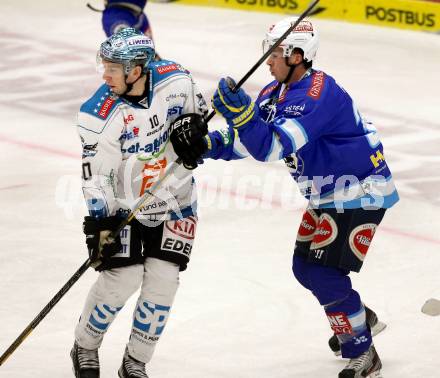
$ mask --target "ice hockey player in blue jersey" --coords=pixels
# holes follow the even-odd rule
[[[186,269],[190,259],[197,223],[195,182],[187,165],[178,167],[152,194],[151,189],[177,156],[170,142],[171,124],[181,113],[205,114],[207,107],[189,72],[177,63],[169,61],[154,62],[155,50],[151,39],[133,28],[124,28],[101,44],[98,55],[98,68],[102,71],[104,83],[81,107],[78,116],[77,127],[83,147],[82,164],[82,184],[89,215],[85,217],[83,225],[90,260],[93,267],[100,272],[95,284],[91,287],[75,331],[75,340],[71,355],[76,378],[98,378],[100,374],[98,351],[106,333],[128,299],[140,288],[139,296],[135,306],[130,336],[126,345],[118,375],[122,378],[148,378],[145,366],[150,360],[167,322],[178,286],[180,272]],[[150,201],[139,208],[135,218],[122,230],[116,239],[108,239],[110,232],[117,230],[121,221],[136,205],[138,200],[146,196]]]
[[[114,0],[105,0],[105,8],[102,17],[102,25],[107,37],[109,37],[123,28],[132,27],[140,31],[148,36],[152,39],[151,27],[147,15],[143,12],[148,0],[126,0],[122,1]]]
[[[102,27],[107,37],[111,36],[123,28],[130,27],[137,29],[149,37],[153,40],[153,35],[151,26],[147,15],[144,10],[148,0],[125,0],[121,1],[117,0],[105,0],[104,3],[105,7],[103,11],[99,10],[88,4],[91,9],[102,13]]]
[[[333,332],[339,341],[343,358],[350,359],[347,365],[339,374],[339,378],[376,377],[380,375],[381,361],[372,342],[371,327],[366,318],[366,311],[359,294],[352,287],[349,272],[360,272],[374,234],[386,211],[399,200],[390,170],[385,160],[382,144],[373,125],[362,117],[348,93],[329,75],[312,67],[318,47],[318,33],[311,21],[302,21],[272,53],[266,61],[274,80],[262,89],[255,103],[242,88],[233,92],[234,82],[231,78],[221,79],[212,101],[214,109],[227,120],[227,130],[210,132],[206,137],[207,151],[202,157],[227,160],[238,159],[250,155],[261,161],[283,160],[301,192],[309,201],[298,231],[293,257],[292,271],[299,283],[311,292],[323,307]],[[288,17],[271,27],[262,43],[265,53],[297,19]],[[181,144],[174,149],[185,151],[185,137],[180,137]],[[191,134],[189,127],[176,132]],[[191,144],[186,142],[186,150],[191,150]],[[179,155],[184,158],[188,155],[184,152]],[[194,125],[193,132],[200,128]]]

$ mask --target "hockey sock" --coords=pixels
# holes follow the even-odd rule
[[[326,314],[333,332],[337,336],[341,346],[342,358],[354,358],[359,356],[369,348],[372,340],[370,330],[367,328],[365,308],[361,302],[359,295],[356,291],[351,290],[348,297],[338,302],[324,306]]]

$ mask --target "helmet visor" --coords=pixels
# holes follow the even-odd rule
[[[274,43],[273,41],[266,38],[266,39],[263,40],[262,45],[263,55],[267,53]]]
[[[266,54],[272,47],[276,42],[275,40],[271,39],[264,39],[262,43],[263,54]],[[285,56],[284,51],[284,47],[280,45],[280,46],[273,51],[272,52],[270,55],[271,58],[276,58]]]
[[[99,74],[116,75],[123,75],[124,73],[124,68],[122,64],[120,63],[113,62],[105,58],[104,59],[98,50],[98,52],[96,58],[96,70]]]

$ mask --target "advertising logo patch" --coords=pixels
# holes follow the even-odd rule
[[[104,101],[104,102],[98,112],[98,114],[101,118],[105,119],[108,115],[115,101],[113,98],[109,97]]]
[[[276,84],[273,85],[265,89],[260,92],[259,97],[263,97],[263,96],[267,95],[277,88],[278,85]]]
[[[192,240],[194,239],[197,222],[194,217],[188,217],[180,220],[170,221],[166,222],[165,227],[173,233],[186,239]]]
[[[301,242],[307,242],[312,240],[316,229],[319,217],[317,216],[316,212],[310,209],[304,213],[298,232],[297,236],[297,240]]]
[[[163,233],[161,246],[161,250],[177,253],[185,256],[190,257],[197,224],[197,218],[193,217],[188,217],[183,219],[166,221]]]
[[[128,114],[130,115],[127,115],[127,117],[124,117],[124,125],[128,125],[130,122],[134,120],[134,116],[132,114]]]
[[[137,138],[139,135],[139,128],[137,127],[133,127],[132,131],[127,131],[123,133],[119,139],[120,140],[129,140],[135,138]]]
[[[333,218],[328,214],[325,213],[320,216],[318,225],[313,236],[313,239],[311,244],[310,249],[317,249],[322,248],[332,243],[336,238],[338,234],[338,229],[336,224]]]
[[[313,26],[311,22],[303,20],[297,25],[293,31],[295,33],[301,33],[306,32],[313,33]]]
[[[324,73],[321,71],[319,71],[314,74],[313,75],[312,83],[307,94],[308,96],[313,98],[317,101],[320,97],[324,86],[325,77]]]
[[[350,234],[349,239],[349,244],[351,249],[358,259],[362,261],[365,259],[367,253],[377,227],[377,225],[372,223],[367,223],[369,224],[364,224],[356,227]]]
[[[151,335],[160,335],[164,328],[169,315],[170,306],[164,306],[156,304],[147,301],[143,301],[138,304],[135,313],[135,318],[133,324],[134,328]]]
[[[353,330],[349,320],[346,314],[342,312],[337,312],[339,313],[328,313],[326,314],[330,324],[331,328],[333,331],[335,335],[348,334],[353,334]]]
[[[106,304],[97,304],[89,317],[89,323],[94,327],[101,331],[105,331],[108,327],[117,314],[123,307],[113,307]]]
[[[412,9],[405,9],[391,8],[377,7],[370,5],[366,5],[365,10],[365,15],[366,19],[372,18],[381,21],[392,23],[423,26],[431,28],[436,26],[436,17],[435,13],[429,13],[413,11]]]
[[[170,116],[177,115],[181,115],[183,110],[183,106],[177,106],[179,105],[172,107],[168,109],[167,114],[167,118],[168,120]]]
[[[130,253],[131,230],[131,225],[127,225],[121,230],[120,235],[122,250],[119,252],[113,255],[112,257],[119,258],[129,258],[131,254]]]
[[[94,144],[87,144],[83,143],[82,148],[83,148],[82,157],[83,158],[89,157],[93,157],[97,154],[97,150],[98,142]]]
[[[154,45],[151,39],[145,36],[135,36],[128,39],[127,40],[127,44],[130,46],[139,46],[139,45],[143,46],[147,46],[153,48],[154,48]]]
[[[168,64],[170,65],[162,66],[157,67],[157,72],[161,75],[171,72],[179,70],[179,67],[175,64]]]
[[[167,158],[162,158],[164,159],[153,161],[155,162],[150,162],[145,164],[142,172],[142,182],[139,196],[142,196],[145,192],[148,189],[155,183],[164,172],[167,165]]]
[[[290,174],[296,181],[304,172],[304,161],[301,156],[297,153],[291,155],[284,158],[285,163],[288,168]]]

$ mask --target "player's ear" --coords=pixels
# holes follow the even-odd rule
[[[142,67],[138,65],[134,67],[131,72],[131,75],[136,79],[142,75]]]
[[[304,61],[304,54],[302,49],[298,48],[294,48],[292,53],[289,59],[289,63],[297,65]]]
[[[290,57],[289,62],[292,64],[298,65],[299,64],[303,61],[303,55],[298,51],[294,51]]]
[[[141,66],[137,66],[137,68],[139,72],[140,73],[138,73],[140,77],[142,74],[142,72],[143,68]]]

